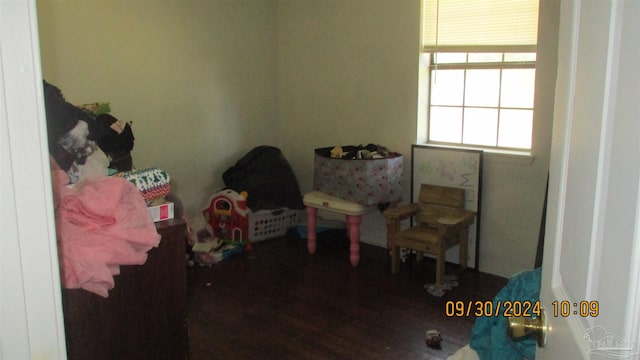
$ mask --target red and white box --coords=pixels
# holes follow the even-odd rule
[[[149,213],[150,213],[154,222],[157,222],[172,219],[174,218],[174,203],[166,200],[162,200],[156,204],[155,202],[148,206]]]

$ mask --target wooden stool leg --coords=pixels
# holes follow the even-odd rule
[[[435,280],[436,285],[441,285],[444,283],[445,265],[446,261],[445,256],[446,250],[445,243],[445,239],[441,236],[439,236],[438,241],[436,259],[436,282]]]
[[[387,249],[391,249],[392,247],[392,235],[399,231],[399,221],[395,219],[388,219],[387,222]]]
[[[350,242],[350,259],[352,266],[358,266],[360,256],[359,255],[360,230],[361,216],[357,215],[346,215],[348,227]]]
[[[459,262],[460,266],[463,270],[467,268],[468,254],[468,228],[464,227],[466,228],[461,229],[459,236],[460,236],[459,241],[460,246],[459,253]],[[477,266],[476,264],[476,268],[477,270]]]
[[[394,246],[392,246],[391,263],[391,270],[392,274],[396,274],[399,272],[400,258],[400,247]]]
[[[316,222],[317,208],[312,207],[310,206],[306,206],[307,214],[307,246],[309,254],[314,254],[316,250],[316,240],[317,236],[316,231]]]
[[[387,247],[390,251],[391,261],[391,270],[392,274],[396,274],[399,272],[400,252],[400,248],[393,245],[393,235],[399,231],[399,221],[396,219],[387,219]]]

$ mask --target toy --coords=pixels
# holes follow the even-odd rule
[[[214,194],[211,199],[209,208],[205,209],[203,212],[205,219],[211,228],[210,231],[213,236],[224,240],[228,242],[235,242],[248,243],[249,239],[248,222],[249,211],[246,200],[248,195],[247,192],[238,193],[233,190],[227,189]]]
[[[342,147],[338,146],[335,146],[330,152],[330,157],[333,158],[342,158],[345,154],[345,153]]]
[[[77,106],[80,109],[93,115],[94,117],[102,114],[109,113],[111,112],[110,103],[108,102],[96,102],[92,103],[84,104]]]
[[[222,249],[224,245],[223,241],[212,236],[208,229],[202,229],[197,232],[197,240],[191,248],[195,259],[199,264],[211,266],[223,260],[223,256]]]
[[[428,330],[426,333],[426,338],[425,340],[428,347],[439,350],[443,348],[441,346],[442,338],[440,332],[436,330]]]

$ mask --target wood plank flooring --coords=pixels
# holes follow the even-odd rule
[[[485,274],[470,270],[459,273],[456,265],[447,264],[447,274],[458,274],[459,286],[436,298],[424,290],[423,285],[434,281],[436,263],[429,258],[417,265],[411,261],[403,264],[398,275],[390,274],[390,260],[386,249],[361,243],[361,259],[358,267],[353,268],[349,261],[348,239],[344,236],[334,234],[319,238],[317,254],[308,255],[305,240],[290,236],[255,243],[251,253],[210,267],[196,265],[189,269],[189,324],[191,357],[196,360],[205,359],[444,359],[468,342],[474,318],[451,318],[445,316],[445,302],[452,300],[490,300],[508,281],[504,278]],[[425,345],[425,332],[431,329],[439,330],[443,338],[441,351]]]

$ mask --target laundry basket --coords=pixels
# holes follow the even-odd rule
[[[249,238],[251,242],[255,242],[277,237],[283,236],[289,228],[293,227],[305,219],[306,210],[302,209],[294,209],[283,208],[274,210],[261,210],[249,213]]]

